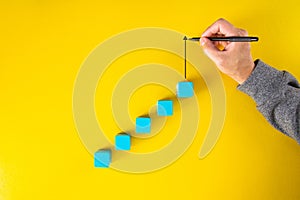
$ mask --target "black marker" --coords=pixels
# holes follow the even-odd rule
[[[256,42],[260,39],[258,37],[244,36],[231,36],[227,37],[207,37],[209,40],[214,41],[219,41],[236,42]],[[188,38],[188,40],[195,41],[199,41],[201,37],[191,37],[193,38]]]

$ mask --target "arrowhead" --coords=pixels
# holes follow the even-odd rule
[[[188,37],[184,36],[183,40],[187,40],[187,38]]]

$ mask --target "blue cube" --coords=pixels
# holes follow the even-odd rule
[[[181,98],[185,98],[192,97],[194,93],[193,84],[192,82],[185,81],[183,82],[179,82],[177,85],[177,97]]]
[[[136,133],[150,133],[151,129],[151,119],[148,117],[139,117],[137,118],[136,119]]]
[[[173,101],[171,100],[159,100],[157,104],[157,115],[160,116],[169,116],[173,115]]]
[[[130,135],[123,133],[116,135],[115,138],[115,146],[116,150],[130,150],[131,144],[131,139]]]
[[[111,162],[111,150],[100,150],[94,153],[94,166],[98,168],[108,168]]]

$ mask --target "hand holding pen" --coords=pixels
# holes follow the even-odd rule
[[[207,29],[202,35],[201,38],[192,38],[189,40],[198,40],[203,48],[205,53],[211,60],[215,62],[220,71],[226,74],[235,80],[240,84],[244,82],[248,78],[252,72],[255,66],[254,62],[251,55],[249,42],[254,41],[258,41],[258,38],[254,37],[249,37],[247,31],[240,29],[235,27],[227,21],[223,19],[219,19],[209,27]]]

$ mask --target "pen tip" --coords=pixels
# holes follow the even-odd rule
[[[183,40],[187,40],[187,38],[188,37],[184,36]]]

